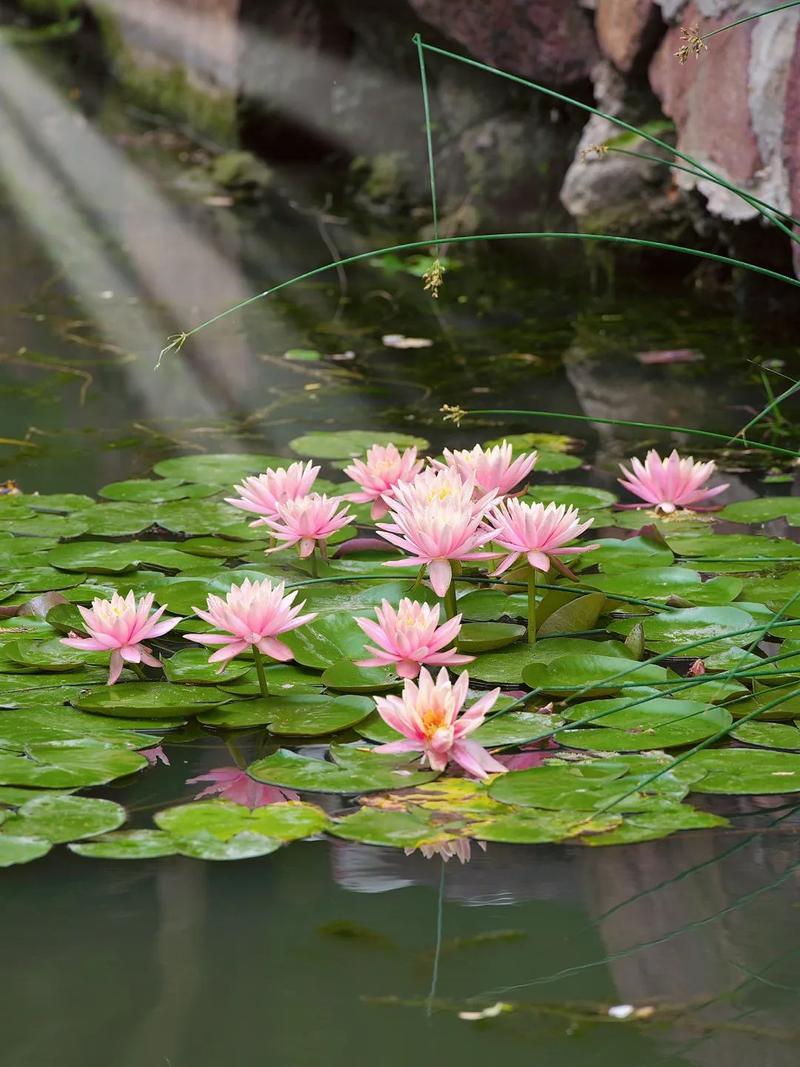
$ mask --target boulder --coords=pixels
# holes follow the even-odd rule
[[[597,51],[589,15],[576,0],[473,0],[409,0],[410,7],[431,26],[458,44],[472,56],[487,64],[554,86],[566,86],[586,79],[597,56]]]
[[[653,0],[597,0],[595,19],[595,28],[600,48],[619,70],[627,74],[640,71],[650,58],[664,27],[659,7]]]

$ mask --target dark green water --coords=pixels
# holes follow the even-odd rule
[[[285,278],[331,259],[330,242],[343,254],[406,239],[411,228],[368,233],[322,206],[317,175],[284,169],[269,204],[222,207],[189,176],[196,150],[172,131],[127,113],[112,94],[69,93],[73,80],[54,54],[15,50],[0,41],[0,348],[1,478],[15,478],[26,491],[85,491],[146,471],[158,458],[190,451],[283,451],[290,438],[316,427],[395,428],[454,443],[525,429],[571,429],[567,424],[486,423],[447,432],[438,416],[439,405],[540,408],[734,430],[765,402],[748,360],[775,357],[798,364],[793,333],[759,309],[741,312],[725,293],[686,283],[657,264],[645,275],[634,260],[552,247],[463,250],[437,305],[422,294],[419,278],[369,265],[292,289],[208,330],[156,372],[153,365],[165,338]],[[267,858],[228,865],[176,860],[131,864],[90,861],[57,849],[49,858],[0,876],[0,938],[4,963],[0,1013],[3,1067],[222,1067],[458,1063],[585,1067],[714,1064],[782,1066],[796,1063],[800,858],[795,815],[732,800],[719,809],[733,817],[733,830],[700,832],[652,844],[607,849],[490,847],[465,866],[336,841],[295,845]],[[184,779],[230,759],[211,739],[171,749],[172,767],[144,775],[132,790],[107,793],[141,812],[192,795]],[[607,486],[629,445],[612,430],[587,437],[592,482]],[[702,362],[643,367],[635,353],[677,347],[702,351]],[[457,1010],[482,1008],[500,1000],[516,1009],[486,1023],[460,1020]],[[610,1005],[654,1006],[649,1021],[608,1022]],[[391,333],[431,338],[431,348],[397,350],[381,343]],[[315,348],[325,359],[293,364],[282,357],[292,348]]]

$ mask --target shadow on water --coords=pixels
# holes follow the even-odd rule
[[[208,330],[153,371],[164,340],[240,299],[331,258],[404,238],[408,230],[368,229],[324,200],[313,172],[282,164],[269,200],[234,203],[191,177],[205,162],[204,151],[175,131],[126,113],[112,94],[94,103],[48,53],[17,49],[0,39],[0,409],[3,415],[2,474],[31,491],[87,491],[146,470],[160,457],[190,451],[283,451],[293,437],[310,429],[360,426],[424,432],[436,445],[445,440],[437,409],[445,402],[481,407],[529,407],[736,430],[763,401],[747,359],[792,356],[797,346],[774,323],[736,315],[725,293],[695,288],[673,275],[641,274],[624,257],[555,248],[460,250],[441,301],[433,304],[401,263],[370,264],[290,290]],[[434,1062],[646,1067],[720,1063],[788,1067],[796,1062],[798,823],[793,814],[730,801],[734,828],[611,849],[490,846],[465,865],[342,842],[296,845],[265,859],[224,866],[172,859],[132,865],[84,860],[60,850],[38,864],[3,873],[0,928],[6,977],[1,999],[3,1063],[9,1067],[101,1067],[352,1064]],[[212,751],[175,747],[161,803],[186,794],[183,780],[221,761]],[[588,442],[594,481],[610,483],[626,442],[611,428]],[[706,357],[693,363],[643,367],[637,352],[688,347]],[[429,348],[395,349],[382,343],[386,333],[430,338]],[[125,797],[139,809],[154,804],[147,777]],[[458,1018],[500,1002],[510,1009],[482,1022]],[[639,1014],[617,1022],[607,1010],[633,1004]],[[314,350],[319,360],[286,360],[291,349]],[[477,432],[466,427],[446,439],[467,443]],[[476,431],[488,437],[503,431],[491,424]]]

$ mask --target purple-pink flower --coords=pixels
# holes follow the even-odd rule
[[[308,494],[316,479],[320,469],[309,461],[305,464],[297,461],[286,468],[269,468],[262,475],[248,477],[234,487],[239,494],[238,498],[225,498],[227,503],[235,507],[259,516],[249,524],[254,527],[265,524],[267,518],[277,518],[279,505],[291,500],[295,500]]]
[[[206,610],[192,608],[197,616],[224,633],[186,634],[187,639],[203,645],[218,645],[222,646],[209,657],[209,662],[221,662],[221,674],[228,660],[253,648],[277,661],[287,661],[293,658],[292,650],[277,637],[316,619],[316,613],[301,615],[305,602],[294,604],[297,590],[285,595],[285,582],[274,586],[268,579],[252,582],[246,578],[240,586],[233,585],[224,598],[208,595]]]
[[[389,562],[393,566],[427,567],[431,583],[438,596],[445,596],[452,579],[452,562],[493,558],[491,554],[479,550],[493,535],[483,525],[484,510],[495,500],[495,493],[487,494],[478,500],[473,500],[474,481],[465,481],[451,468],[424,470],[411,482],[397,485],[394,498],[390,503],[392,522],[377,524],[383,538],[410,554],[410,558]]]
[[[394,496],[395,487],[400,483],[409,481],[422,469],[423,461],[417,459],[417,448],[407,448],[401,454],[394,444],[383,446],[377,444],[368,449],[365,460],[355,459],[350,467],[345,468],[345,474],[361,487],[359,491],[348,495],[346,499],[356,503],[372,503],[371,518],[376,520],[384,517],[389,509],[389,502]]]
[[[438,855],[445,863],[452,858],[457,858],[462,865],[470,861],[471,857],[471,840],[467,838],[452,838],[447,840],[429,844],[423,844],[417,847],[404,848],[404,852],[406,856],[418,851],[428,860]],[[474,841],[485,853],[487,847],[486,842],[480,841]]]
[[[439,627],[440,605],[431,606],[403,597],[396,611],[386,599],[376,610],[378,622],[365,618],[355,618],[358,625],[375,642],[375,646],[367,645],[365,651],[370,653],[370,658],[356,661],[358,666],[367,667],[393,666],[401,678],[416,678],[423,664],[443,666],[456,666],[471,662],[475,657],[459,654],[448,646],[456,639],[461,627],[461,615],[457,615]]]
[[[681,458],[676,449],[664,459],[653,449],[647,453],[644,464],[636,458],[630,459],[631,471],[620,463],[620,468],[626,477],[618,479],[622,485],[635,495],[658,510],[667,514],[674,512],[679,507],[691,507],[701,501],[712,498],[728,489],[728,483],[708,489],[704,486],[716,469],[714,461],[704,462],[695,461],[693,457]]]
[[[204,774],[186,780],[186,785],[207,782],[211,783],[195,795],[194,799],[198,800],[210,796],[217,796],[252,809],[275,803],[300,800],[298,794],[293,791],[256,782],[237,766],[210,769]]]
[[[374,697],[380,717],[405,739],[378,746],[376,751],[385,753],[420,752],[433,770],[443,771],[451,760],[461,766],[468,774],[481,779],[492,773],[504,773],[506,768],[476,741],[467,740],[468,735],[479,727],[499,696],[499,687],[485,694],[460,715],[467,693],[470,678],[463,672],[455,683],[451,682],[445,668],[440,669],[435,681],[426,668],[421,667],[418,685],[407,679],[401,696]]]
[[[525,556],[531,567],[544,572],[550,571],[551,560],[564,556],[575,555],[591,550],[592,545],[566,547],[592,525],[592,518],[581,523],[577,509],[561,505],[524,502],[511,497],[492,508],[487,515],[491,539],[508,553],[493,574],[498,575],[510,568],[520,556]]]
[[[311,493],[305,496],[279,504],[277,508],[277,518],[265,518],[266,524],[272,529],[276,538],[283,543],[278,548],[286,548],[298,544],[300,557],[305,558],[312,555],[316,546],[320,543],[324,545],[332,535],[352,521],[352,516],[346,509],[338,510],[342,501],[338,498],[330,498],[323,494]],[[277,547],[268,551],[278,551]]]
[[[97,598],[93,600],[91,608],[78,605],[89,637],[82,637],[72,632],[60,643],[89,652],[111,652],[108,685],[113,685],[118,680],[125,662],[135,664],[144,663],[158,668],[162,664],[143,643],[162,636],[171,630],[182,620],[178,618],[161,620],[165,607],[152,611],[154,593],[149,593],[137,600],[132,590],[124,598],[117,592],[108,600]]]
[[[482,494],[494,491],[499,497],[507,494],[521,483],[531,472],[539,455],[535,452],[523,454],[514,459],[512,445],[503,440],[502,444],[485,449],[478,443],[472,449],[451,451],[446,448],[443,453],[447,465],[458,471],[464,481],[473,480],[477,491]]]

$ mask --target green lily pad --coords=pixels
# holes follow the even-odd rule
[[[536,485],[528,494],[529,498],[544,504],[568,505],[577,508],[581,511],[590,511],[608,507],[615,503],[617,499],[615,494],[602,489],[584,486],[566,485]]]
[[[269,722],[269,731],[277,735],[300,736],[322,736],[352,727],[364,720],[373,711],[374,703],[371,699],[361,696],[337,696],[298,695],[279,698],[280,705]]]
[[[694,791],[704,793],[716,793],[734,795],[758,795],[791,793],[800,791],[800,755],[786,752],[772,752],[749,749],[725,749],[698,753],[688,758],[686,764],[691,770],[702,771],[705,776],[692,787]]]
[[[736,720],[750,715],[759,709],[764,709],[763,714],[756,717],[758,721],[765,720],[792,721],[800,716],[800,695],[794,695],[789,691],[775,691],[767,688],[755,691],[752,695],[742,699],[737,699],[726,706]],[[766,707],[783,695],[787,695],[788,699],[770,708]]]
[[[141,749],[157,743],[158,738],[134,732],[134,728],[140,728],[140,720],[124,720],[102,719],[55,703],[48,706],[0,711],[0,750],[23,753],[28,745],[51,741],[67,741],[82,738],[90,738],[110,744],[116,744],[126,748]],[[153,722],[146,722],[146,727],[152,729]]]
[[[538,636],[542,638],[552,634],[570,634],[593,629],[605,607],[606,597],[604,593],[594,593],[576,597],[554,610],[541,624],[538,629]]]
[[[637,536],[627,539],[599,539],[591,542],[599,547],[590,554],[582,557],[581,567],[598,567],[600,571],[609,574],[641,568],[662,568],[670,566],[674,557],[669,547],[661,542],[647,537]]]
[[[27,836],[16,836],[0,832],[0,867],[9,867],[13,865],[27,863],[46,855],[52,847],[50,842],[43,838]]]
[[[242,659],[227,662],[224,673],[220,673],[220,663],[209,663],[209,654],[214,650],[187,648],[164,660],[164,672],[168,681],[175,684],[218,685],[222,682],[233,682],[243,677],[251,668],[251,663]]]
[[[299,664],[321,670],[334,665],[344,658],[353,660],[366,657],[364,647],[368,639],[351,614],[338,612],[322,616],[304,626],[283,635],[282,639],[291,649],[295,659]]]
[[[474,654],[493,650],[504,647],[523,637],[527,629],[521,625],[497,622],[484,622],[482,623],[463,623],[457,639],[457,648],[460,653],[467,654]]]
[[[19,835],[42,838],[54,844],[64,843],[82,838],[90,837],[116,830],[126,819],[125,808],[109,800],[77,796],[43,796],[28,801],[7,822],[4,831]]]
[[[476,622],[484,622],[495,621],[505,618],[514,618],[525,619],[527,615],[528,600],[527,595],[522,593],[508,594],[494,590],[478,590],[467,594],[458,600],[458,610],[464,619]]]
[[[597,751],[642,751],[684,746],[710,737],[729,727],[732,722],[730,713],[721,708],[693,701],[657,698],[630,706],[631,700],[620,699],[592,701],[570,707],[567,711],[568,716],[575,721],[593,720],[599,725],[561,731],[558,736],[560,743],[569,747]]]
[[[408,848],[412,849],[424,844],[433,844],[449,839],[423,812],[390,811],[364,807],[356,812],[339,819],[331,824],[329,831],[334,836],[371,845]]]
[[[749,634],[739,635],[740,631],[756,625],[753,615],[736,607],[721,606],[680,609],[645,618],[642,623],[647,648],[658,653],[674,652],[691,643],[695,646],[677,654],[693,659],[724,650],[734,644],[747,644],[758,636],[755,629]],[[632,619],[611,622],[608,627],[609,632],[626,635],[635,623]]]
[[[620,826],[605,832],[586,836],[581,843],[592,846],[620,845],[660,839],[677,832],[728,826],[728,820],[723,817],[695,809],[686,804],[673,804],[658,811],[627,815]]]
[[[96,574],[123,574],[145,566],[160,570],[185,570],[196,566],[197,560],[171,546],[152,542],[127,542],[123,543],[109,542],[78,541],[57,546],[48,553],[47,561],[58,569]]]
[[[162,830],[126,830],[108,834],[91,841],[69,845],[70,851],[85,857],[103,859],[139,860],[159,858],[176,854],[177,848],[173,838]]]
[[[230,699],[230,695],[209,686],[174,685],[158,682],[130,682],[79,692],[72,698],[72,705],[80,710],[100,715],[127,718],[145,718],[152,719],[185,717],[209,710]]]
[[[363,694],[374,694],[386,692],[399,687],[400,681],[393,669],[388,667],[370,668],[358,668],[348,659],[341,659],[322,672],[321,681],[327,688],[344,693]]]
[[[162,478],[178,479],[188,482],[228,487],[250,475],[257,475],[269,468],[288,467],[292,460],[271,455],[261,454],[238,453],[234,454],[200,455],[182,456],[163,460],[156,464],[154,472]]]
[[[148,765],[147,759],[135,751],[116,745],[82,739],[69,741],[39,743],[29,746],[29,758],[0,752],[0,784],[57,789],[101,785],[140,770]]]
[[[392,442],[399,449],[415,447],[422,451],[427,448],[429,443],[425,439],[401,433],[388,433],[380,431],[362,430],[350,430],[346,431],[319,431],[298,437],[291,441],[289,447],[299,456],[328,460],[345,459],[364,455],[373,444],[386,445]]]
[[[162,503],[173,500],[184,499],[200,499],[212,496],[219,492],[219,485],[193,485],[177,478],[130,480],[110,484],[100,489],[98,495],[109,500],[128,502]]]
[[[783,497],[764,497],[735,502],[726,506],[719,514],[719,518],[726,521],[751,524],[767,522],[782,517],[786,517],[791,525],[797,525],[800,521],[800,499],[793,496]]]
[[[56,638],[47,641],[31,640],[11,642],[3,647],[4,657],[23,666],[43,671],[66,671],[83,668],[86,664],[101,666],[108,664],[109,656],[108,652],[88,653],[63,644]]]
[[[773,749],[792,751],[800,751],[800,730],[794,725],[749,721],[738,726],[732,731],[731,736],[738,741],[751,745]]]
[[[526,684],[549,693],[556,693],[583,690],[588,693],[618,690],[624,686],[646,686],[660,683],[665,685],[671,674],[662,666],[646,662],[620,660],[612,656],[583,654],[572,656],[562,656],[546,662],[535,662],[524,669],[522,678]]]
[[[418,769],[406,759],[378,754],[364,748],[332,745],[331,750],[333,762],[312,758],[284,749],[254,763],[248,769],[248,774],[257,781],[303,791],[349,794],[409,788],[432,780],[438,776],[438,772]]]
[[[622,822],[621,816],[609,814],[595,815],[589,812],[580,816],[574,812],[550,811],[532,811],[523,809],[505,814],[495,815],[471,824],[469,828],[470,836],[482,841],[516,844],[535,844],[554,843],[584,835],[595,834],[614,829]]]
[[[207,833],[222,841],[227,841],[244,832],[258,834],[279,842],[293,841],[314,835],[324,830],[328,824],[328,815],[316,805],[297,802],[276,803],[254,809],[220,799],[193,802],[160,811],[153,817],[157,826],[176,838],[186,840],[199,833]]]

